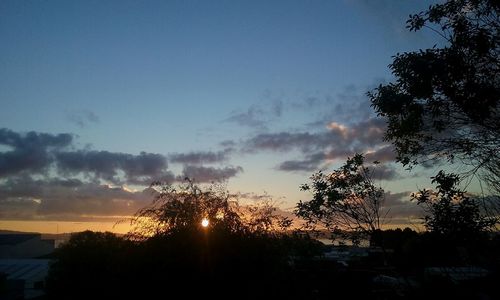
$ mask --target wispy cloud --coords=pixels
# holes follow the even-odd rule
[[[335,122],[331,122],[323,131],[315,132],[288,132],[284,131],[275,133],[264,133],[258,134],[242,142],[242,151],[247,152],[266,151],[285,152],[297,150],[308,156],[312,160],[320,158],[319,152],[324,153],[323,158],[333,159],[344,156],[348,153],[363,152],[372,151],[371,157],[375,157],[378,149],[383,149],[384,153],[389,151],[386,144],[382,140],[385,130],[386,125],[384,120],[377,118],[372,118],[350,125],[346,125]],[[380,159],[389,158],[378,155]]]
[[[250,107],[245,111],[233,111],[227,119],[222,121],[227,122],[235,123],[240,126],[253,128],[254,129],[266,129],[268,120],[264,119],[265,111],[259,106],[254,105]]]
[[[337,122],[330,122],[320,131],[289,132],[285,131],[273,133],[261,133],[241,142],[241,151],[248,153],[256,153],[262,151],[267,151],[284,153],[299,152],[301,157],[283,161],[276,166],[276,170],[291,172],[308,172],[328,167],[335,160],[344,159],[357,153],[365,153],[368,164],[374,161],[385,162],[393,162],[395,158],[392,146],[383,141],[386,124],[383,119],[373,117],[356,123],[344,124]],[[394,179],[398,178],[395,170],[386,166],[380,175],[381,179]]]
[[[183,176],[190,178],[197,182],[212,182],[217,181],[226,180],[237,175],[242,172],[243,172],[243,168],[239,166],[234,167],[230,166],[221,168],[200,166],[188,165],[183,167]]]
[[[98,123],[100,122],[100,118],[93,112],[89,110],[80,110],[76,111],[72,111],[67,113],[67,119],[81,128],[85,127],[90,123]]]
[[[187,164],[191,164],[218,163],[226,161],[229,159],[229,155],[233,150],[230,148],[223,149],[225,150],[215,152],[205,151],[197,151],[185,153],[174,153],[169,155],[169,161],[172,163]]]

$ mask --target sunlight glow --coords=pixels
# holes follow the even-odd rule
[[[206,228],[207,227],[209,226],[209,220],[207,218],[203,218],[202,222],[201,223],[202,227]]]

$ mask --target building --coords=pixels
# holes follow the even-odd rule
[[[44,295],[44,289],[45,279],[48,273],[50,263],[50,259],[0,259],[0,299],[37,299]]]
[[[43,257],[52,253],[55,247],[55,240],[44,240],[41,238],[41,234],[34,233],[32,234],[0,234],[0,259],[12,259],[35,258]]]

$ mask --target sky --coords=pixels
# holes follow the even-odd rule
[[[409,200],[409,193],[429,185],[435,168],[417,168],[409,172],[395,162],[392,146],[382,140],[386,122],[372,111],[366,92],[393,79],[388,66],[396,53],[428,48],[443,41],[430,32],[409,32],[404,25],[409,15],[426,9],[432,1],[407,0],[265,1],[17,1],[3,0],[0,5],[0,229],[59,232],[87,229],[125,231],[124,227],[113,227],[114,222],[132,214],[153,200],[148,185],[155,180],[178,182],[187,176],[201,183],[224,179],[230,192],[246,203],[272,198],[282,211],[290,213],[299,200],[307,200],[311,195],[300,191],[300,185],[308,182],[310,175],[319,170],[332,170],[356,152],[366,153],[367,160],[383,162],[374,174],[387,193],[386,209],[390,208],[392,226],[413,224],[420,211]]]

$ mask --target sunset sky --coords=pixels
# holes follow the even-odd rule
[[[390,208],[391,226],[410,224],[418,214],[414,203],[409,203],[409,193],[430,185],[430,179],[437,167],[417,168],[409,172],[395,162],[392,147],[382,141],[386,121],[375,117],[365,92],[392,79],[388,66],[396,53],[432,47],[443,42],[432,32],[410,32],[404,27],[408,15],[426,9],[432,1],[398,1],[345,0],[331,1],[147,1],[18,1],[2,0],[0,8],[0,229],[61,232],[87,229],[125,231],[124,227],[111,227],[116,220],[132,214],[153,199],[146,187],[154,180],[178,181],[188,175],[200,183],[227,178],[228,189],[246,203],[272,197],[283,211],[291,211],[299,200],[307,200],[310,195],[298,189],[315,170],[333,170],[356,152],[367,152],[367,160],[384,162],[375,174],[387,194],[386,208]]]

